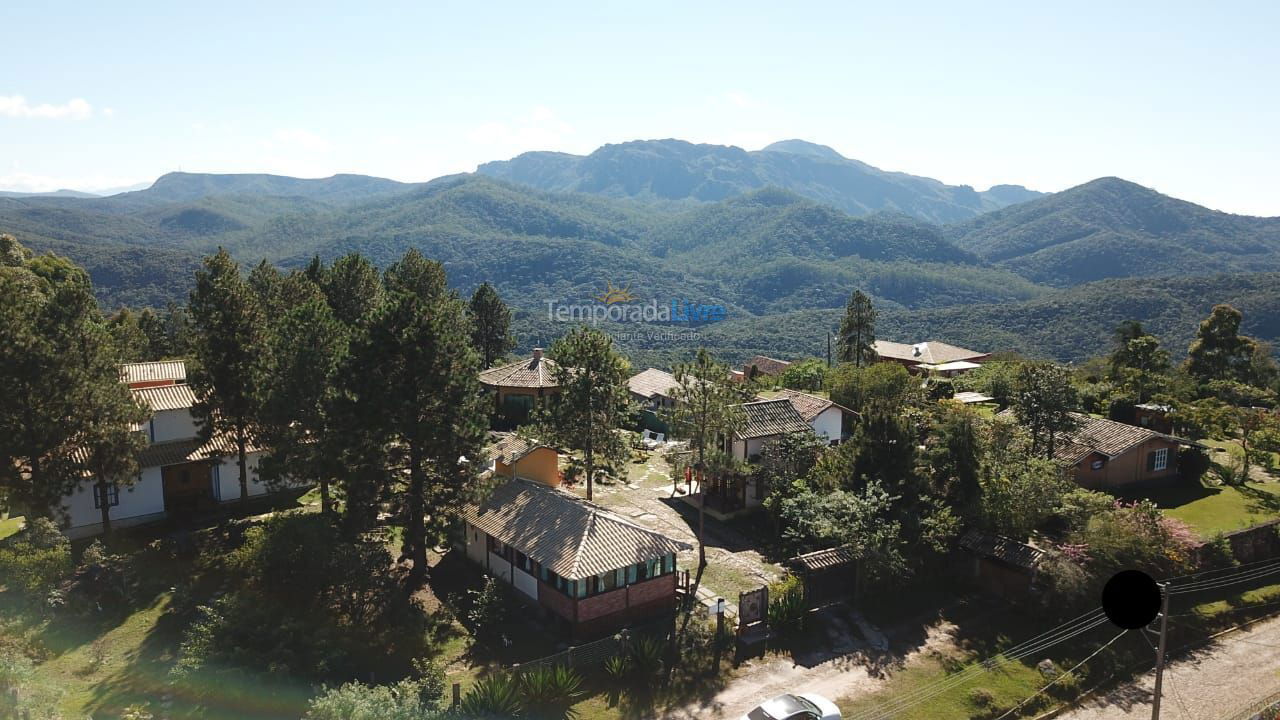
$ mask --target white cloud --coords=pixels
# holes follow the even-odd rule
[[[20,118],[59,119],[65,118],[82,119],[90,117],[93,111],[92,107],[86,100],[79,98],[72,99],[62,104],[51,104],[45,103],[32,105],[22,95],[14,95],[8,96],[0,95],[0,116]]]

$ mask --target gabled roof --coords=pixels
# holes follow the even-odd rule
[[[487,459],[491,461],[498,461],[508,465],[515,463],[536,449],[543,448],[554,449],[537,441],[512,433],[505,433],[493,444],[486,448],[485,453]]]
[[[747,439],[811,431],[812,429],[807,422],[787,399],[774,399],[751,402],[740,405],[744,416],[744,422],[735,434],[737,439]]]
[[[1046,553],[1042,550],[1006,537],[985,532],[972,528],[961,538],[960,547],[974,554],[998,560],[1015,567],[1034,571]]]
[[[486,500],[466,507],[466,520],[486,533],[519,550],[551,571],[568,579],[582,579],[692,548],[687,544],[642,527],[569,493],[528,480],[515,479],[497,487]]]
[[[1061,434],[1055,439],[1054,460],[1073,466],[1096,452],[1111,458],[1115,458],[1152,439],[1162,439],[1187,446],[1204,447],[1196,442],[1133,425],[1073,412],[1069,414],[1079,423],[1075,429]],[[1011,407],[999,413],[1004,417],[1017,417]]]
[[[906,361],[923,364],[940,365],[947,363],[985,358],[989,354],[936,341],[929,341],[913,344],[908,344],[885,341],[876,341],[873,345],[875,352],[882,358]]]
[[[776,375],[780,374],[788,368],[791,363],[787,361],[780,360],[760,355],[755,355],[744,362],[742,367],[744,371],[751,366],[755,366],[760,373],[767,375]]]
[[[191,408],[195,404],[196,398],[190,385],[181,384],[132,389],[133,396],[136,401],[148,407],[153,412]]]
[[[807,422],[811,422],[823,412],[830,408],[835,407],[849,414],[851,411],[829,399],[790,389],[785,389],[778,392],[772,399],[787,399],[803,419]]]
[[[121,382],[128,384],[163,381],[185,382],[187,377],[185,361],[179,360],[172,361],[157,361],[122,364],[120,370]]]
[[[673,374],[654,368],[648,368],[633,376],[628,381],[628,385],[631,392],[638,396],[649,399],[659,396],[671,398],[679,383]]]
[[[479,378],[483,384],[493,387],[548,388],[559,387],[553,376],[553,369],[557,366],[554,361],[544,357],[532,357],[509,364],[488,369],[481,372]]]

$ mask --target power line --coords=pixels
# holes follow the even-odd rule
[[[979,676],[1072,639],[1107,623],[1100,609],[1095,609],[1038,636],[1006,650],[989,659],[974,664],[959,673],[935,682],[929,685],[853,716],[847,720],[882,720],[935,697]]]
[[[1117,640],[1129,631],[1123,630],[1105,644],[1096,650],[1068,671],[1059,675],[1046,685],[995,719],[1002,720],[1023,707],[1027,702],[1043,693],[1067,675],[1074,673],[1079,668],[1105,650]]]
[[[1189,584],[1174,586],[1169,592],[1173,594],[1183,594],[1207,591],[1254,580],[1280,573],[1280,564],[1271,567],[1259,568],[1235,575]]]

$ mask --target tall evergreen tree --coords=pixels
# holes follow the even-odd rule
[[[383,291],[382,280],[377,270],[368,259],[358,253],[350,253],[339,258],[324,272],[321,286],[337,320],[350,328],[355,328],[364,324],[380,306],[383,301]]]
[[[1196,337],[1189,346],[1186,367],[1187,372],[1198,380],[1206,383],[1215,380],[1232,380],[1249,384],[1253,381],[1251,370],[1257,345],[1254,339],[1238,334],[1243,317],[1242,313],[1230,305],[1220,304],[1213,308],[1210,315],[1200,325]]]
[[[476,481],[486,424],[485,407],[478,378],[479,358],[471,347],[465,305],[448,287],[443,267],[412,250],[385,271],[385,300],[369,322],[369,328],[354,351],[355,403],[364,409],[363,421],[380,449],[391,498],[402,508],[403,554],[411,560],[410,587],[419,587],[426,578],[428,541],[439,541],[466,503],[479,497],[482,489]],[[362,442],[352,452],[367,457],[376,450],[372,443]],[[372,462],[364,462],[364,470],[372,470]]]
[[[1111,358],[1112,372],[1113,379],[1131,390],[1137,403],[1146,403],[1152,393],[1158,391],[1170,369],[1169,355],[1160,345],[1155,336],[1145,335],[1127,341],[1123,348],[1118,348]]]
[[[134,429],[136,425],[146,422],[150,413],[135,402],[127,386],[120,382],[119,366],[123,358],[119,341],[105,325],[88,326],[73,351],[74,359],[80,363],[85,382],[81,387],[68,391],[77,393],[75,400],[84,426],[74,440],[80,451],[77,456],[92,479],[92,491],[99,510],[104,535],[111,535],[111,507],[117,502],[121,491],[133,485],[138,479],[138,455],[145,445],[145,437]]]
[[[1027,363],[1020,367],[1015,392],[1014,411],[1018,419],[1030,432],[1032,440],[1032,453],[1050,459],[1055,455],[1057,436],[1075,428],[1078,424],[1071,414],[1078,404],[1078,396],[1067,370],[1051,363]]]
[[[864,367],[876,360],[876,353],[874,349],[876,313],[869,297],[860,290],[854,290],[847,304],[845,315],[842,321],[839,334],[839,358],[841,362],[853,363],[858,368]]]
[[[738,390],[731,383],[728,366],[715,361],[706,348],[700,348],[693,362],[677,365],[674,374],[678,384],[673,393],[673,407],[668,416],[673,435],[687,441],[693,454],[694,464],[693,471],[698,482],[700,496],[698,529],[699,561],[694,584],[695,592],[707,564],[704,535],[705,527],[705,497],[704,476],[712,465],[718,467],[728,464],[724,461],[723,439],[732,437],[744,421]]]
[[[551,441],[582,453],[588,500],[592,500],[595,476],[602,465],[617,465],[626,458],[627,446],[617,429],[629,419],[631,410],[628,386],[629,364],[614,348],[612,338],[601,330],[579,325],[554,343],[549,353],[555,361],[553,376],[560,389],[556,399],[545,406],[545,412],[537,425],[537,431]]]
[[[130,423],[140,421],[141,412],[119,381],[118,359],[111,342],[111,334],[96,305],[87,273],[67,260],[50,255],[35,257],[9,236],[0,236],[0,387],[4,387],[4,402],[0,402],[0,505],[18,504],[31,516],[54,517],[64,497],[82,483],[86,472],[95,472],[98,479],[127,480],[139,438],[128,430]]]
[[[492,367],[502,356],[515,347],[515,340],[510,331],[511,313],[494,288],[487,282],[481,284],[474,293],[470,301],[469,310],[472,326],[472,343],[481,356],[484,367]]]
[[[205,258],[202,269],[198,271],[189,306],[194,326],[194,362],[189,379],[197,399],[192,411],[199,425],[201,437],[206,440],[216,436],[225,436],[236,448],[241,503],[249,500],[247,454],[257,439],[265,374],[266,327],[258,296],[245,280],[237,264],[225,250],[220,248],[216,254]]]
[[[300,480],[315,482],[320,491],[322,512],[328,515],[332,509],[332,485],[344,463],[339,451],[341,444],[333,434],[340,431],[333,416],[339,384],[338,375],[347,358],[349,332],[336,319],[322,292],[306,274],[296,273],[282,280],[279,296],[285,304],[271,323],[268,345],[269,369],[264,389],[261,419],[261,440],[272,452],[261,461],[259,470],[267,484],[278,485]]]

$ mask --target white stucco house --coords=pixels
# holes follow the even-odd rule
[[[229,439],[215,436],[207,442],[200,439],[196,422],[190,411],[196,399],[191,387],[187,385],[185,364],[180,361],[158,363],[139,363],[122,366],[121,377],[139,403],[151,410],[151,418],[135,429],[145,435],[148,443],[139,455],[140,475],[132,486],[120,488],[110,485],[102,498],[91,476],[66,498],[63,506],[64,532],[72,539],[101,533],[101,503],[109,502],[113,527],[127,527],[173,517],[187,517],[240,498],[239,478],[236,448]],[[247,459],[250,497],[265,495],[269,489],[257,479],[257,467],[262,454],[262,448],[252,447]]]
[[[789,400],[784,398],[776,398],[745,403],[740,405],[743,420],[741,425],[731,438],[725,438],[725,450],[734,458],[745,461],[751,461],[758,457],[767,443],[782,436],[799,432],[811,432],[812,428],[798,412]]]
[[[797,412],[810,426],[815,434],[827,440],[828,444],[836,444],[844,439],[844,418],[854,413],[850,410],[829,399],[796,390],[785,389],[773,395],[773,399],[787,399]]]

